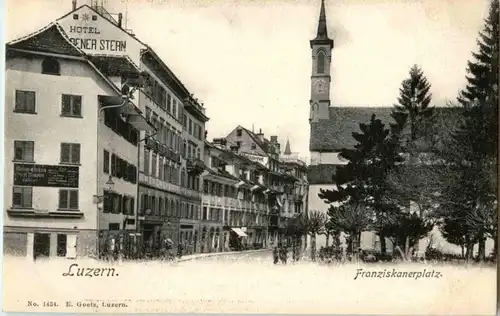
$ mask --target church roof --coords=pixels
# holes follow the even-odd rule
[[[393,107],[329,107],[329,119],[321,120],[315,122],[311,122],[310,139],[310,151],[317,152],[339,152],[344,148],[352,148],[356,143],[355,139],[351,135],[355,132],[360,132],[359,124],[368,122],[373,114],[387,126],[394,122],[391,116]],[[452,107],[435,107],[434,111],[436,118],[435,122],[437,130],[442,132],[455,125],[450,123],[457,118],[457,114],[460,113],[460,108]]]
[[[339,151],[343,148],[350,148],[354,146],[356,142],[352,136],[352,132],[359,132],[359,123],[368,122],[373,114],[385,124],[388,124],[392,120],[391,115],[392,107],[329,107],[329,119],[316,122],[311,122],[310,145],[310,151]]]

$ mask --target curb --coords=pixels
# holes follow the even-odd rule
[[[189,261],[206,258],[211,257],[228,255],[235,254],[248,254],[269,251],[272,249],[260,249],[258,250],[237,251],[223,252],[210,253],[195,255],[192,256],[194,257],[183,258],[176,260],[176,262],[180,262]]]

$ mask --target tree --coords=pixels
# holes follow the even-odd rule
[[[299,226],[304,228],[304,230],[307,234],[311,236],[311,259],[314,261],[316,258],[316,235],[324,233],[325,229],[325,225],[327,221],[327,217],[325,213],[320,212],[316,210],[313,210],[307,213],[302,213],[300,216],[300,222]]]
[[[464,107],[470,107],[475,101],[484,102],[487,98],[491,98],[491,104],[498,105],[498,91],[499,71],[498,67],[499,47],[499,0],[491,0],[490,3],[488,16],[485,20],[483,30],[479,32],[479,37],[477,41],[478,47],[478,51],[472,53],[473,57],[473,61],[468,61],[467,72],[467,85],[465,89],[459,93],[458,102]]]
[[[388,185],[386,181],[386,175],[397,163],[402,161],[398,152],[397,143],[383,123],[373,115],[368,123],[359,123],[361,133],[352,133],[353,137],[357,142],[353,149],[346,148],[341,150],[340,156],[348,160],[347,164],[338,168],[333,179],[336,184],[336,188],[331,190],[320,190],[319,197],[329,204],[335,203],[340,206],[346,204],[351,205],[348,209],[358,211],[358,206],[364,209],[369,208],[375,212],[375,218],[383,218],[382,214],[388,210]],[[385,244],[381,244],[382,252],[385,253]]]
[[[418,138],[422,137],[427,121],[432,117],[434,108],[430,106],[432,95],[430,91],[431,86],[419,66],[415,65],[410,70],[409,77],[402,82],[400,90],[400,95],[398,99],[398,104],[394,105],[394,108],[391,114],[396,123],[392,125],[394,131],[398,133],[403,146],[407,150],[414,146]]]
[[[353,242],[352,249],[358,260],[358,252],[357,250],[360,246],[360,241],[361,233],[371,228],[374,220],[374,212],[370,208],[365,206],[357,201],[352,201],[338,207],[337,206],[331,205],[328,211],[329,219],[326,225],[326,229],[334,235],[338,235],[338,232],[343,232],[351,236]]]

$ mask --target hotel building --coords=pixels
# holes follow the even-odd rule
[[[127,58],[121,58],[119,68],[106,67],[100,58],[90,58],[70,41],[58,23],[51,23],[43,29],[7,44],[6,51],[5,145],[4,228],[4,248],[6,253],[24,256],[29,258],[95,256],[100,248],[98,235],[101,230],[135,230],[137,166],[137,143],[140,130],[154,130],[133,102],[122,96],[121,76],[138,77],[139,69]]]

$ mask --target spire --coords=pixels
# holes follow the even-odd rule
[[[285,148],[284,155],[291,155],[290,143],[289,140],[287,140]]]
[[[317,34],[315,39],[310,41],[311,42],[311,46],[314,44],[326,44],[330,45],[333,49],[333,40],[328,37],[326,14],[326,13],[324,0],[321,0],[321,6],[319,19],[318,23]]]

